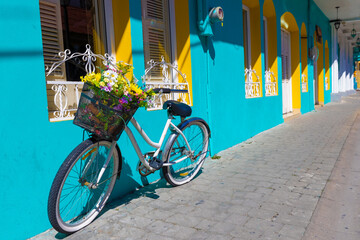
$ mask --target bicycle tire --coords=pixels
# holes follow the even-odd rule
[[[186,124],[181,126],[180,130],[182,131],[188,141],[190,147],[193,151],[193,153],[189,153],[185,140],[181,134],[177,133],[173,133],[174,135],[169,138],[170,143],[164,155],[166,160],[163,163],[170,163],[185,157],[186,155],[187,158],[173,165],[165,166],[162,168],[163,174],[167,182],[173,186],[180,186],[192,180],[197,175],[203,164],[207,155],[208,150],[209,138],[210,133],[208,127],[201,118],[200,120],[191,120]]]
[[[100,170],[107,158],[111,146],[111,142],[103,140],[98,141],[91,139],[87,139],[77,146],[69,155],[59,169],[53,181],[49,195],[48,204],[48,215],[51,225],[59,232],[67,234],[73,233],[83,228],[92,222],[101,211],[105,205],[112,191],[119,171],[119,158],[120,154],[118,149],[114,151],[113,155],[99,182],[98,186],[91,187],[93,182],[96,182]]]

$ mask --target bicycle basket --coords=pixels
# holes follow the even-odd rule
[[[135,105],[130,107],[130,109],[123,109],[119,108],[119,98],[88,83],[85,83],[83,88],[78,107],[73,123],[79,126],[101,138],[109,140],[118,140],[126,125],[135,113],[138,107]]]

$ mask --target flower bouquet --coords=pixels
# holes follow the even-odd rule
[[[151,90],[146,90],[137,85],[137,81],[133,76],[130,80],[125,76],[132,71],[132,66],[118,61],[115,65],[107,65],[105,69],[101,69],[99,73],[90,73],[80,78],[84,83],[84,85],[79,103],[78,109],[75,115],[74,124],[79,126],[103,139],[113,140],[117,140],[120,136],[126,125],[139,107],[147,107],[150,99],[155,93]]]

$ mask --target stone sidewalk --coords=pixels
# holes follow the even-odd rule
[[[37,240],[62,238],[86,240],[97,239],[219,239],[223,240],[230,239],[274,239],[299,240],[303,238],[321,196],[353,124],[360,109],[360,93],[343,98],[340,103],[331,103],[317,110],[289,120],[242,143],[219,153],[220,159],[208,159],[201,174],[193,181],[181,187],[169,187],[164,180],[151,184],[120,200],[113,203],[105,209],[103,214],[85,229],[67,237],[50,230],[33,238]]]

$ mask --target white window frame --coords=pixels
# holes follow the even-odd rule
[[[103,1],[104,5],[105,19],[104,18],[106,28],[105,33],[106,37],[108,54],[112,54],[110,55],[115,59],[116,59],[116,55],[115,36],[114,27],[113,14],[113,10],[112,1],[110,0],[105,0]]]
[[[68,103],[68,99],[72,98],[78,101],[80,96],[80,91],[82,87],[83,82],[74,82],[66,80],[66,70],[65,65],[61,67],[63,67],[64,71],[64,76],[60,78],[56,76],[49,79],[51,80],[47,82],[48,89],[50,85],[54,93],[54,104],[59,109],[54,111],[54,117],[50,118],[50,110],[49,113],[49,121],[52,122],[71,120],[74,118],[73,112],[77,110],[77,108],[69,109]],[[113,17],[112,0],[104,0],[103,5],[105,29],[105,34],[106,48],[105,50],[115,58],[115,38]],[[39,0],[39,6],[41,2],[49,2],[55,4],[61,4],[56,0]],[[64,48],[63,37],[61,33],[61,38],[60,47],[61,51],[65,50]],[[51,96],[47,96],[47,102],[52,101],[53,100],[48,98]],[[95,25],[100,28],[98,21]],[[58,19],[61,19],[61,14],[60,16],[56,15]]]
[[[147,61],[146,57],[147,53],[145,51],[147,50],[144,46],[144,61],[146,65],[145,75],[143,77],[147,86],[150,88],[160,88],[183,89],[187,89],[189,93],[180,93],[162,94],[156,95],[152,105],[147,108],[148,111],[158,110],[162,110],[162,104],[167,100],[175,100],[183,102],[189,105],[192,105],[191,98],[191,90],[189,85],[184,74],[180,72],[177,66],[177,51],[176,30],[175,7],[175,0],[168,0],[168,9],[169,33],[170,37],[169,42],[170,45],[168,50],[170,55],[169,61],[164,59],[160,62],[154,63],[147,65],[146,61]],[[160,68],[164,67],[165,65],[165,69],[162,69],[162,76],[155,80],[151,80],[151,75],[149,74],[152,68]],[[142,8],[147,2],[152,0],[142,0]],[[145,13],[143,8],[142,12],[143,17]],[[143,31],[146,31],[146,27],[143,26]],[[154,58],[149,60],[155,60]]]

